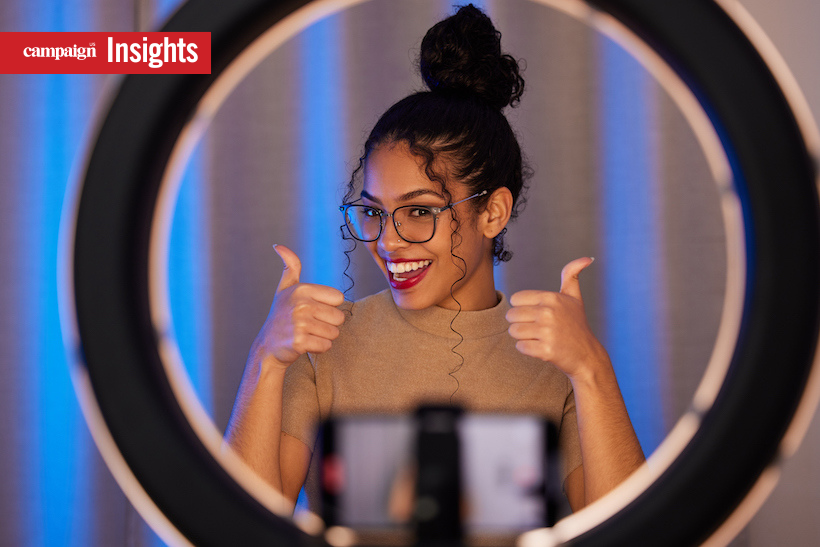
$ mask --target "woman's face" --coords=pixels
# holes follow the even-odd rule
[[[492,240],[484,236],[478,228],[476,215],[468,201],[454,207],[460,221],[460,228],[453,244],[452,209],[439,214],[433,239],[424,243],[410,243],[402,239],[396,231],[392,218],[385,218],[382,232],[378,240],[366,244],[376,263],[382,270],[390,285],[394,300],[399,307],[405,309],[423,309],[434,305],[451,309],[458,309],[456,299],[464,310],[487,309],[497,303],[493,277]],[[391,213],[398,207],[409,205],[443,207],[449,204],[439,184],[425,176],[423,159],[412,154],[405,143],[388,143],[378,147],[370,153],[364,169],[363,204]],[[452,183],[448,185],[452,203],[467,198],[469,190],[463,184]]]

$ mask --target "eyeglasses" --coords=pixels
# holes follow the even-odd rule
[[[480,196],[487,194],[487,189],[444,207],[409,205],[396,208],[391,214],[373,207],[357,204],[347,204],[340,206],[340,211],[344,212],[345,223],[352,236],[359,241],[368,242],[376,241],[380,236],[383,230],[385,217],[392,217],[394,226],[399,236],[408,243],[424,243],[431,240],[435,233],[437,217],[441,213],[459,204]]]

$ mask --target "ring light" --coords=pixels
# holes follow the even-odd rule
[[[201,545],[322,545],[324,541],[301,531],[277,513],[277,501],[262,487],[252,487],[240,464],[224,466],[212,439],[191,418],[163,364],[168,354],[160,315],[152,308],[151,263],[159,215],[168,205],[167,194],[177,148],[219,102],[222,77],[245,70],[239,58],[250,64],[259,40],[282,41],[323,16],[358,3],[354,0],[308,2],[304,0],[195,0],[181,7],[162,31],[207,31],[212,36],[212,73],[208,75],[133,75],[124,78],[97,135],[68,223],[74,223],[65,239],[70,245],[64,331],[75,360],[72,371],[84,411],[100,450],[129,498],[168,542]],[[739,199],[745,243],[745,280],[735,342],[723,382],[706,405],[689,413],[697,425],[682,446],[646,487],[606,518],[592,519],[592,526],[576,527],[585,515],[574,515],[551,532],[533,532],[524,541],[528,544],[571,542],[578,546],[646,544],[680,546],[724,539],[722,526],[737,509],[756,508],[746,497],[767,487],[758,481],[795,448],[816,403],[814,368],[820,321],[820,236],[814,127],[801,102],[792,107],[772,70],[738,25],[744,14],[709,0],[591,0],[586,4],[568,0],[569,10],[616,22],[654,51],[692,92],[719,137]],[[796,416],[802,421],[790,430]]]

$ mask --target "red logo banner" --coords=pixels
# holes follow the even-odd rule
[[[209,32],[116,32],[112,33],[96,32],[0,32],[0,74],[211,74],[211,37]]]

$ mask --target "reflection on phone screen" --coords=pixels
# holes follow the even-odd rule
[[[431,464],[428,450],[424,460],[428,479],[431,473],[459,473],[458,480],[450,484],[460,484],[459,524],[467,537],[494,536],[515,536],[525,531],[552,524],[555,517],[554,493],[560,491],[554,426],[539,416],[467,414],[459,412],[452,435],[454,444],[435,444]],[[435,496],[417,496],[420,474],[418,453],[421,431],[430,432],[430,423],[421,428],[418,416],[352,416],[334,419],[323,427],[323,449],[322,476],[323,500],[322,515],[328,524],[343,526],[365,532],[393,533],[398,537],[409,532],[429,513],[437,510]],[[458,469],[436,466],[436,462],[446,462],[448,454],[437,454],[435,450],[458,452]]]

